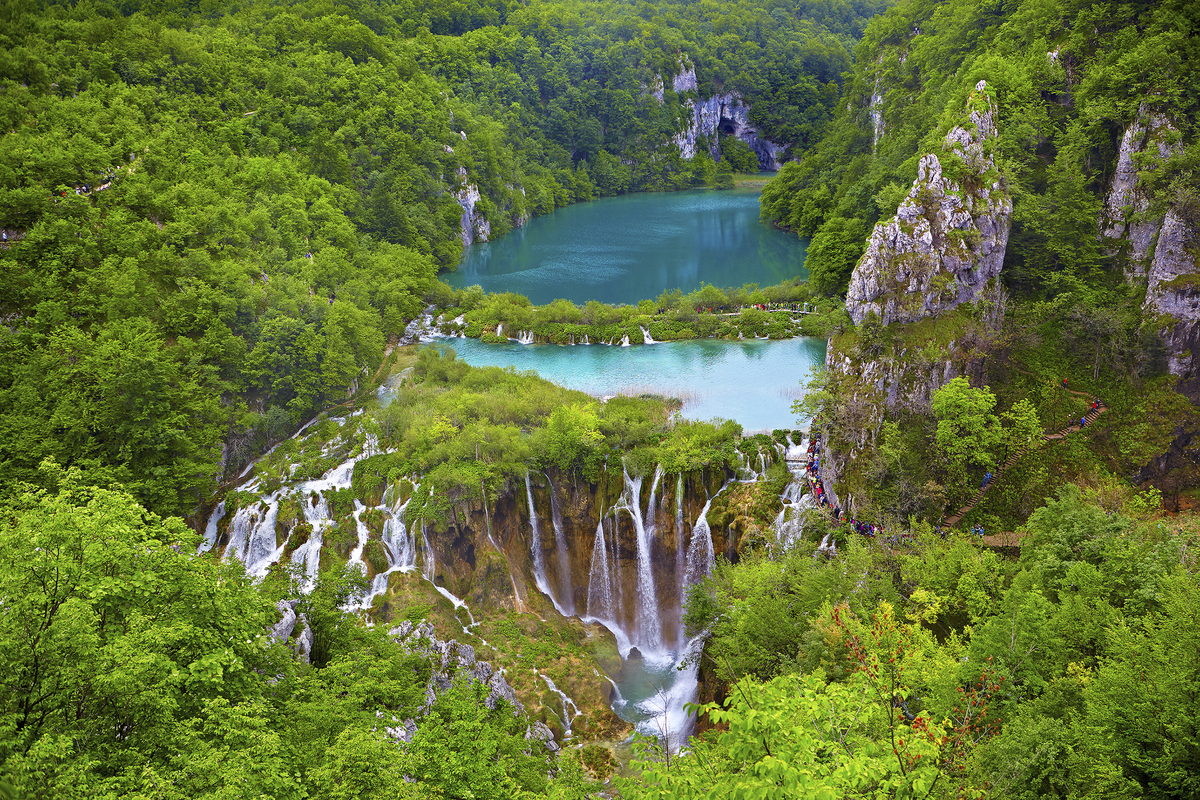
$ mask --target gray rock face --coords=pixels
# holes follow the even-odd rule
[[[307,661],[312,651],[313,637],[312,631],[307,622],[306,614],[297,614],[296,609],[299,599],[280,600],[276,607],[281,614],[281,619],[271,629],[268,635],[275,641],[286,642],[293,637],[297,624],[302,628],[294,637],[292,648],[300,660]]]
[[[1128,243],[1125,266],[1129,278],[1145,277],[1150,266],[1149,260],[1156,236],[1163,224],[1162,217],[1147,217],[1151,200],[1139,182],[1137,157],[1149,148],[1155,149],[1159,161],[1167,159],[1181,146],[1172,142],[1176,131],[1164,115],[1150,111],[1143,105],[1134,121],[1123,135],[1113,180],[1101,214],[1099,224],[1101,238],[1113,254],[1120,253],[1122,242]]]
[[[1178,389],[1194,402],[1200,403],[1200,321],[1200,269],[1196,257],[1197,232],[1171,207],[1159,217],[1151,213],[1151,197],[1140,181],[1138,170],[1155,169],[1154,161],[1164,161],[1180,150],[1178,131],[1164,114],[1150,111],[1144,103],[1123,136],[1115,174],[1099,220],[1100,236],[1113,254],[1124,254],[1126,278],[1133,282],[1145,281],[1146,291],[1143,312],[1147,317],[1158,316],[1163,324],[1159,329],[1167,349],[1169,372],[1179,379]]]
[[[469,681],[483,683],[490,690],[484,702],[489,709],[494,709],[502,699],[514,709],[514,714],[524,714],[525,710],[501,672],[496,671],[489,662],[476,661],[474,647],[452,640],[444,642],[436,638],[432,625],[426,621],[416,624],[409,620],[388,631],[395,641],[413,653],[424,656],[430,660],[432,667],[430,679],[426,686],[425,701],[416,718],[398,719],[393,717],[391,721],[396,724],[386,727],[387,734],[395,741],[410,742],[419,729],[419,718],[425,716],[436,702],[438,697],[452,687],[456,676],[465,676]],[[524,738],[542,740],[551,751],[559,750],[552,731],[541,722],[534,722],[527,730]]]
[[[973,97],[968,126],[954,128],[946,135],[943,157],[950,159],[959,174],[954,179],[944,174],[944,166],[936,154],[926,154],[919,162],[918,177],[893,219],[875,225],[865,252],[852,274],[846,305],[851,318],[859,325],[872,311],[884,322],[914,322],[975,300],[986,285],[1000,273],[1011,223],[1012,201],[1004,190],[985,141],[995,136],[994,107],[981,80]]]
[[[487,242],[491,234],[491,226],[485,215],[477,209],[482,197],[477,185],[466,182],[467,174],[465,169],[460,168],[459,177],[463,187],[453,192],[453,196],[462,210],[460,225],[461,236],[463,245],[468,246],[476,241]]]
[[[673,139],[682,158],[691,160],[696,154],[696,139],[702,135],[708,137],[711,143],[710,154],[716,157],[717,133],[735,136],[750,145],[758,157],[760,168],[767,170],[778,170],[781,165],[779,159],[785,147],[762,138],[748,117],[750,108],[739,94],[731,92],[711,96],[706,99],[693,98],[685,101],[685,107],[690,107],[691,115],[685,119],[683,128]],[[698,84],[694,68],[684,57],[679,63],[680,71],[672,78],[672,88],[678,95],[697,92]],[[663,103],[663,82],[660,78],[649,92]]]
[[[1179,379],[1178,389],[1195,403],[1200,403],[1200,319],[1200,267],[1195,256],[1197,239],[1196,232],[1171,209],[1167,212],[1158,231],[1147,276],[1147,292],[1143,313],[1164,315],[1165,324],[1161,331],[1168,353],[1168,366],[1170,373]]]
[[[452,640],[444,643],[435,637],[432,625],[426,621],[416,625],[408,620],[388,632],[396,641],[411,652],[425,656],[432,661],[432,673],[426,688],[425,704],[421,711],[422,715],[431,708],[439,696],[452,687],[455,676],[464,675],[468,680],[486,685],[490,690],[485,702],[489,709],[494,709],[499,701],[503,700],[513,707],[517,713],[524,713],[524,708],[500,672],[495,671],[489,662],[476,662],[474,647]]]

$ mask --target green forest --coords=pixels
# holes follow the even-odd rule
[[[0,0],[0,778],[0,800],[96,798],[945,798],[1192,798],[1200,795],[1200,461],[1194,448],[1200,393],[1179,371],[1192,357],[1172,336],[1183,322],[1148,305],[1152,280],[1128,236],[1107,239],[1100,224],[1127,132],[1138,119],[1158,119],[1159,146],[1133,156],[1141,206],[1118,209],[1130,227],[1176,219],[1186,260],[1198,258],[1200,7],[1185,0],[775,0],[623,2],[619,0],[286,0],[122,2]],[[578,484],[614,480],[608,470],[694,481],[725,474],[732,488],[712,501],[708,521],[727,541],[711,575],[688,590],[683,625],[701,636],[696,735],[679,751],[664,736],[632,736],[592,712],[558,748],[530,734],[536,719],[460,675],[443,694],[425,697],[436,661],[397,645],[387,627],[427,619],[444,638],[469,639],[528,698],[540,667],[565,685],[616,655],[587,640],[544,599],[526,610],[477,607],[469,632],[464,614],[413,573],[367,615],[346,609],[366,593],[367,577],[350,566],[359,507],[410,491],[414,517],[443,534],[473,507],[509,501],[536,470]],[[683,160],[674,141],[690,101],[726,91],[744,96],[761,135],[784,146],[788,162],[762,191],[761,217],[807,241],[808,282],[671,292],[628,306],[547,304],[443,284],[464,248],[460,197],[471,188],[494,237],[571,203],[630,192],[722,186],[759,166],[748,144],[722,135]],[[789,431],[744,438],[736,422],[685,423],[676,400],[646,396],[599,401],[522,373],[471,368],[447,351],[395,347],[402,332],[429,308],[447,333],[490,339],[499,323],[552,343],[651,334],[655,339],[822,336],[850,370],[818,372],[795,411],[819,432],[850,520],[806,511],[803,538],[788,548],[778,527],[790,474],[780,458],[739,484],[737,469],[782,445]],[[1013,207],[1002,271],[986,297],[917,323],[852,322],[843,301],[873,229],[893,217],[918,177],[918,165],[963,118],[981,80],[996,108],[996,138],[986,146]],[[203,551],[205,518],[219,499],[230,512],[289,482],[318,477],[352,455],[353,486],[331,494],[330,552],[314,585],[282,561],[256,580],[238,560]],[[954,366],[921,403],[883,405],[871,392],[881,364],[908,378],[902,393]],[[286,601],[302,614],[313,646],[305,656],[272,635]],[[360,551],[373,576],[389,563],[376,538]],[[1200,267],[1163,284],[1184,298],[1200,283]],[[799,324],[771,315],[772,304],[813,310]],[[671,78],[693,68],[698,88],[676,95]],[[242,469],[262,455],[250,491],[235,488]],[[401,744],[390,726],[415,716],[416,730]]]
[[[216,4],[9,3],[0,6],[0,129],[0,223],[10,243],[0,251],[3,314],[11,321],[0,345],[0,481],[37,480],[37,466],[45,456],[78,467],[94,483],[120,482],[157,513],[189,513],[227,475],[321,409],[342,402],[371,380],[388,340],[439,294],[437,273],[455,266],[461,250],[459,191],[477,186],[480,210],[497,236],[537,214],[595,196],[703,185],[718,180],[711,152],[755,170],[754,156],[740,140],[708,143],[687,163],[671,141],[683,114],[670,77],[693,65],[700,95],[737,90],[752,101],[755,121],[768,135],[804,148],[831,118],[854,42],[883,2],[626,5],[622,3],[244,3],[227,10]],[[663,103],[649,88],[666,76]]]

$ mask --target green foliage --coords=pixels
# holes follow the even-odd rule
[[[860,795],[883,797],[927,797],[941,776],[936,761],[940,733],[925,716],[893,727],[887,724],[887,710],[878,702],[864,672],[845,683],[827,683],[822,672],[782,677],[763,683],[747,678],[735,685],[725,708],[711,703],[702,710],[725,730],[698,744],[690,755],[665,761],[651,758],[644,741],[639,748],[640,781],[622,781],[622,795],[633,798],[807,797],[830,798]]]
[[[807,249],[805,264],[809,271],[811,282],[816,290],[827,295],[841,294],[846,291],[852,271],[863,253],[867,231],[861,219],[838,217],[828,221],[813,237]]]
[[[124,3],[119,8],[37,2],[11,7],[0,35],[0,225],[11,238],[0,251],[5,280],[0,306],[8,324],[0,349],[0,481],[38,480],[37,466],[47,455],[82,469],[88,481],[123,483],[159,513],[191,512],[210,489],[321,409],[347,401],[372,380],[388,336],[398,336],[427,303],[447,294],[434,275],[456,264],[462,245],[460,194],[472,185],[481,194],[476,210],[499,236],[535,215],[599,194],[684,188],[717,180],[711,151],[685,162],[672,141],[691,109],[671,90],[659,102],[645,87],[694,67],[702,94],[739,91],[753,107],[757,129],[774,141],[797,142],[817,134],[832,111],[852,43],[883,1],[781,9],[757,0],[713,10],[675,1],[644,10],[613,2],[587,4],[566,0],[529,7],[481,0],[444,6],[422,2],[282,4],[268,0],[224,8],[201,4]],[[758,168],[745,143],[728,138],[722,147],[744,169]]]

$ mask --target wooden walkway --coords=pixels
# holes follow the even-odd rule
[[[977,490],[970,500],[953,514],[943,518],[941,525],[944,529],[954,526],[981,501],[988,491],[998,483],[1005,471],[1012,467],[1030,450],[1040,448],[1044,443],[1065,438],[1069,435],[1084,429],[1084,425],[1072,424],[1052,433],[1043,435],[1040,440],[1025,446],[1011,454],[1004,464],[1000,466],[989,483]],[[1098,407],[1084,415],[1088,426],[1092,425],[1099,416],[1108,410],[1107,406],[1096,397],[1088,393],[1068,389],[1065,390],[1070,394],[1085,398]]]

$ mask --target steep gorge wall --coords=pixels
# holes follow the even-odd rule
[[[1101,240],[1122,265],[1128,281],[1146,286],[1143,312],[1148,323],[1156,328],[1167,348],[1169,372],[1178,379],[1178,390],[1194,403],[1200,404],[1200,265],[1197,261],[1200,245],[1196,229],[1182,209],[1167,201],[1156,202],[1140,173],[1150,174],[1163,168],[1163,162],[1182,151],[1180,132],[1168,116],[1143,104],[1122,137],[1117,164],[1099,222]]]
[[[968,99],[967,120],[946,133],[941,153],[927,153],[919,159],[918,176],[892,219],[877,223],[850,280],[845,309],[859,328],[857,336],[831,339],[825,360],[829,381],[839,398],[832,417],[825,420],[827,448],[823,464],[826,488],[834,502],[853,508],[854,498],[838,496],[838,486],[858,456],[870,449],[886,414],[928,413],[933,392],[963,372],[968,358],[962,345],[963,315],[954,313],[961,305],[978,304],[977,320],[990,329],[1003,319],[1003,294],[998,281],[1011,225],[1012,202],[991,154],[996,108],[982,80]],[[890,334],[903,343],[891,348],[871,347],[872,327],[896,326]],[[918,331],[914,325],[930,318],[938,319],[943,331],[955,334],[941,345],[931,329]]]

